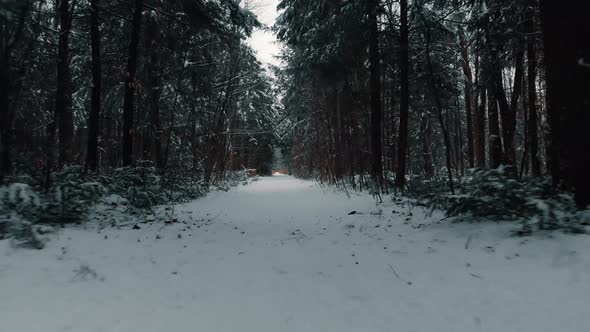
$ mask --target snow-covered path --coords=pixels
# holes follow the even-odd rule
[[[0,330],[10,332],[96,331],[121,332],[194,332],[363,331],[477,332],[482,331],[588,331],[590,324],[590,237],[555,234],[523,238],[508,237],[510,226],[491,224],[459,224],[437,223],[440,217],[426,218],[424,210],[389,203],[377,207],[371,196],[355,194],[349,199],[342,193],[289,177],[272,177],[226,192],[215,192],[205,198],[175,208],[178,224],[140,224],[141,229],[63,229],[44,251],[12,250],[7,241],[0,241]]]

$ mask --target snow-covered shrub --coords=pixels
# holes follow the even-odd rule
[[[34,192],[32,188],[27,184],[19,183],[14,183],[7,186],[0,187],[0,239],[9,238],[23,233],[23,229],[26,228],[24,224],[31,225],[31,223],[24,220],[31,220],[36,221],[40,213],[41,205],[41,200],[38,194]]]
[[[91,206],[106,194],[106,190],[103,185],[84,175],[81,166],[70,166],[64,168],[61,172],[53,173],[52,185],[46,196],[46,203],[41,221],[49,223],[66,223],[79,222],[83,217]]]
[[[219,190],[227,191],[231,188],[248,182],[249,178],[248,170],[244,169],[245,170],[233,171],[229,171],[225,173],[225,178],[220,181],[217,186],[218,191]]]
[[[129,205],[129,201],[125,198],[117,194],[111,194],[109,195],[104,197],[101,201],[102,203],[112,207],[127,206]]]
[[[15,214],[27,220],[35,219],[39,215],[39,211],[42,207],[40,196],[36,193],[30,185],[22,183],[13,183],[9,185],[0,187],[0,211],[7,216],[11,214]]]
[[[549,180],[533,178],[523,179],[517,179],[511,176],[509,169],[501,167],[497,169],[486,170],[482,169],[472,169],[459,183],[455,194],[443,193],[429,197],[428,202],[431,208],[444,210],[448,217],[457,217],[457,220],[479,220],[518,221],[522,223],[523,227],[519,234],[529,234],[534,228],[541,229],[563,229],[569,231],[579,232],[583,230],[582,226],[584,215],[576,210],[575,203],[571,194],[555,192]]]
[[[12,245],[15,247],[35,249],[43,249],[45,245],[49,240],[47,234],[53,233],[54,229],[45,225],[34,224],[31,222],[23,220],[14,219],[10,224],[11,226],[10,231],[10,235],[12,239]]]
[[[148,161],[138,161],[135,167],[126,167],[115,169],[113,173],[110,177],[103,177],[101,181],[108,188],[110,192],[117,194],[127,199],[132,206],[143,209],[148,209],[155,205],[162,204],[167,201],[161,185],[161,181],[152,162]]]
[[[167,203],[182,203],[204,196],[206,193],[206,189],[203,185],[203,181],[191,178],[187,178],[168,173],[163,175],[161,178],[161,184],[166,196]]]
[[[551,194],[551,185],[545,181],[533,180],[521,181],[510,176],[505,168],[501,167],[497,169],[471,169],[458,185],[457,191],[454,195],[450,194],[441,194],[431,199],[431,206],[446,211],[447,216],[470,216],[478,218],[490,218],[496,220],[512,220],[537,214],[537,205],[531,198],[535,197],[542,198]]]
[[[573,194],[559,193],[551,196],[542,198],[536,197],[531,197],[530,200],[536,207],[536,213],[530,217],[522,220],[522,229],[516,232],[520,235],[527,235],[533,232],[534,229],[545,230],[556,230],[560,229],[573,233],[586,233],[586,226],[590,225],[590,210],[577,210]]]
[[[44,234],[50,233],[49,228],[42,225],[35,224],[43,213],[45,207],[42,197],[34,191],[30,185],[21,183],[13,183],[7,186],[0,187],[0,239],[11,238],[14,246],[41,249],[43,248],[47,240]]]

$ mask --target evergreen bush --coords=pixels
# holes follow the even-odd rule
[[[84,174],[81,166],[71,166],[63,168],[63,170],[52,175],[52,184],[49,190],[45,196],[45,204],[43,214],[39,220],[44,223],[54,223],[61,224],[79,222],[83,219],[89,208],[101,198],[105,196],[106,190],[104,186],[90,177]]]
[[[500,167],[496,169],[471,169],[461,180],[454,195],[446,192],[428,196],[424,196],[430,208],[443,210],[447,217],[454,217],[458,221],[470,220],[519,221],[524,226],[517,232],[522,235],[532,233],[534,226],[538,229],[563,229],[574,232],[584,232],[582,225],[588,217],[585,213],[578,212],[571,194],[560,193],[555,191],[548,179],[538,178],[516,179],[507,167]]]

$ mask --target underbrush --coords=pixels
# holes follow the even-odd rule
[[[42,249],[46,240],[45,235],[51,232],[51,226],[56,226],[83,222],[96,204],[119,205],[115,201],[124,203],[127,211],[134,213],[151,213],[154,207],[159,205],[183,203],[204,196],[209,189],[199,176],[190,176],[179,170],[169,170],[159,173],[150,161],[141,161],[134,166],[115,169],[110,175],[98,175],[86,172],[79,166],[68,166],[58,172],[52,173],[49,185],[42,181],[43,177],[38,175],[22,176],[11,179],[10,184],[0,187],[0,239],[9,238],[18,246]],[[246,172],[229,172],[226,180],[220,182],[217,189],[227,190],[231,187],[246,182],[248,178]]]
[[[548,179],[540,178],[517,179],[511,176],[508,168],[501,167],[497,169],[472,169],[456,184],[455,193],[451,194],[448,190],[448,183],[443,179],[434,179],[428,182],[422,181],[410,181],[408,193],[430,208],[444,211],[447,217],[452,218],[456,221],[469,221],[473,222],[482,220],[503,221],[516,221],[522,226],[515,232],[519,235],[527,235],[537,230],[563,230],[568,232],[579,233],[585,232],[585,226],[590,224],[590,213],[586,211],[579,211],[576,207],[572,194],[563,192],[555,191]]]

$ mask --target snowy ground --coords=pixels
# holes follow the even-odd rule
[[[12,249],[7,241],[0,241],[0,330],[9,332],[98,331],[121,332],[193,332],[364,331],[476,332],[481,331],[588,331],[590,324],[590,237],[557,234],[524,238],[509,237],[510,226],[493,224],[459,224],[437,223],[440,217],[427,218],[422,210],[390,203],[377,207],[370,196],[353,194],[349,200],[344,194],[288,177],[272,177],[226,192],[215,192],[205,198],[176,208],[178,223],[140,224],[141,229],[98,229],[90,226],[85,229],[63,229],[43,251]]]

